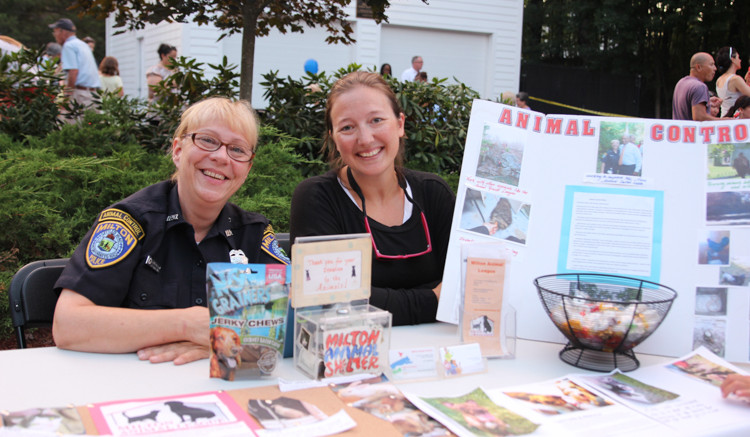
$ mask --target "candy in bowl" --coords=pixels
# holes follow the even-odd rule
[[[538,277],[534,282],[545,310],[555,325],[568,339],[568,343],[559,354],[564,362],[583,369],[607,372],[619,368],[622,372],[638,369],[639,363],[632,349],[652,334],[661,323],[668,312],[677,293],[672,289],[663,285],[639,279],[613,275],[580,273],[576,274],[555,274]]]

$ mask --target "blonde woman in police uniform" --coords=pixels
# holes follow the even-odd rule
[[[173,361],[177,365],[209,357],[209,314],[206,304],[206,262],[262,263],[288,263],[288,258],[279,248],[269,221],[260,214],[245,211],[228,201],[244,182],[251,168],[258,139],[256,115],[247,103],[220,98],[211,98],[193,105],[185,111],[173,139],[171,154],[176,170],[171,180],[149,186],[104,210],[76,250],[56,285],[60,295],[55,312],[53,334],[58,347],[71,350],[111,353],[137,352],[140,359],[155,362]]]

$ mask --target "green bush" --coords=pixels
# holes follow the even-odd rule
[[[462,83],[446,84],[447,79],[433,79],[430,83],[402,82],[390,77],[389,81],[406,115],[406,167],[443,174],[458,173],[460,169],[472,103],[473,99],[479,98],[479,94]],[[324,118],[326,97],[329,89],[336,80],[349,72],[359,70],[361,65],[352,64],[345,68],[340,69],[329,76],[324,72],[317,74],[309,74],[298,80],[290,77],[282,78],[274,71],[264,75],[261,85],[266,88],[264,96],[268,101],[265,117],[266,122],[294,137],[301,139],[297,146],[297,152],[310,162],[305,174],[318,174],[325,170],[325,156],[322,147],[325,130]],[[312,85],[320,86],[320,91],[311,90]]]
[[[13,139],[21,141],[30,136],[42,136],[57,129],[60,124],[58,117],[61,112],[55,97],[61,93],[62,89],[59,83],[59,77],[54,74],[55,63],[42,61],[42,51],[36,52],[28,50],[24,50],[0,57],[0,132],[10,135]]]

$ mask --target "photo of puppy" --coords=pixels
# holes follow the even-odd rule
[[[222,327],[215,327],[211,329],[210,340],[211,353],[210,362],[210,377],[216,377],[231,381],[234,380],[236,369],[240,366],[241,360],[240,355],[242,348],[238,334],[233,329]]]

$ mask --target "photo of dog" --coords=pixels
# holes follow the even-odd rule
[[[238,334],[232,329],[224,327],[215,327],[211,329],[210,338],[210,347],[211,351],[210,362],[210,377],[222,378],[226,380],[233,381],[235,376],[235,372],[241,363],[240,353],[242,352],[242,348]]]

